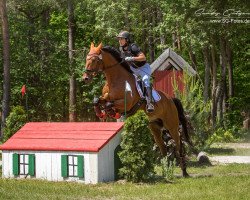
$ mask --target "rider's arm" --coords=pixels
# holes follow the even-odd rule
[[[146,58],[143,52],[141,52],[138,56],[134,56],[134,61],[146,61]]]
[[[125,58],[126,61],[140,61],[138,62],[146,61],[146,57],[144,53],[140,50],[140,47],[135,44],[132,44],[131,47],[131,52],[133,56]]]

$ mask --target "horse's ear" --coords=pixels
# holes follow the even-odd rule
[[[97,48],[97,51],[100,52],[102,48],[102,43],[100,43]]]
[[[95,43],[91,42],[91,45],[90,49],[93,49],[94,48],[94,44]]]

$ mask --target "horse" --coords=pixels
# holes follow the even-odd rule
[[[149,121],[149,128],[157,145],[159,148],[162,156],[167,156],[167,146],[162,136],[162,131],[167,129],[175,143],[175,151],[176,155],[180,160],[180,165],[182,172],[182,176],[185,177],[189,176],[186,169],[186,165],[184,147],[179,131],[179,122],[182,126],[186,141],[190,142],[187,131],[187,126],[183,108],[180,100],[168,97],[164,92],[157,91],[161,98],[158,102],[155,102],[155,110],[151,113],[146,113],[146,102],[142,100],[136,88],[136,80],[130,69],[129,65],[122,59],[118,50],[112,47],[108,46],[103,47],[101,42],[96,48],[92,42],[91,45],[90,50],[87,55],[86,60],[85,72],[83,74],[83,78],[86,82],[90,82],[95,75],[99,73],[104,73],[106,80],[105,85],[103,86],[101,98],[94,98],[94,107],[97,116],[104,119],[107,115],[114,118],[120,118],[121,114],[125,112],[125,108],[128,112],[128,114],[133,114],[136,110],[141,109],[148,115]],[[125,98],[124,100],[126,86],[125,82],[130,85],[132,93],[131,95],[126,95],[126,109],[125,106]],[[105,112],[101,111],[105,108]]]

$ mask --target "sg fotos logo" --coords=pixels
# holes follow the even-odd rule
[[[205,20],[211,23],[217,23],[230,24],[228,23],[237,24],[241,24],[246,23],[244,24],[250,23],[250,12],[244,12],[239,10],[233,9],[228,9],[222,12],[218,12],[214,10],[208,11],[207,11],[203,8],[196,10],[195,12],[195,16],[197,17],[199,17],[203,20]]]

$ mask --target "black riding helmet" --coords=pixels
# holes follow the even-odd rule
[[[125,38],[128,43],[130,42],[131,36],[129,32],[127,31],[122,31],[118,34],[117,38]]]

